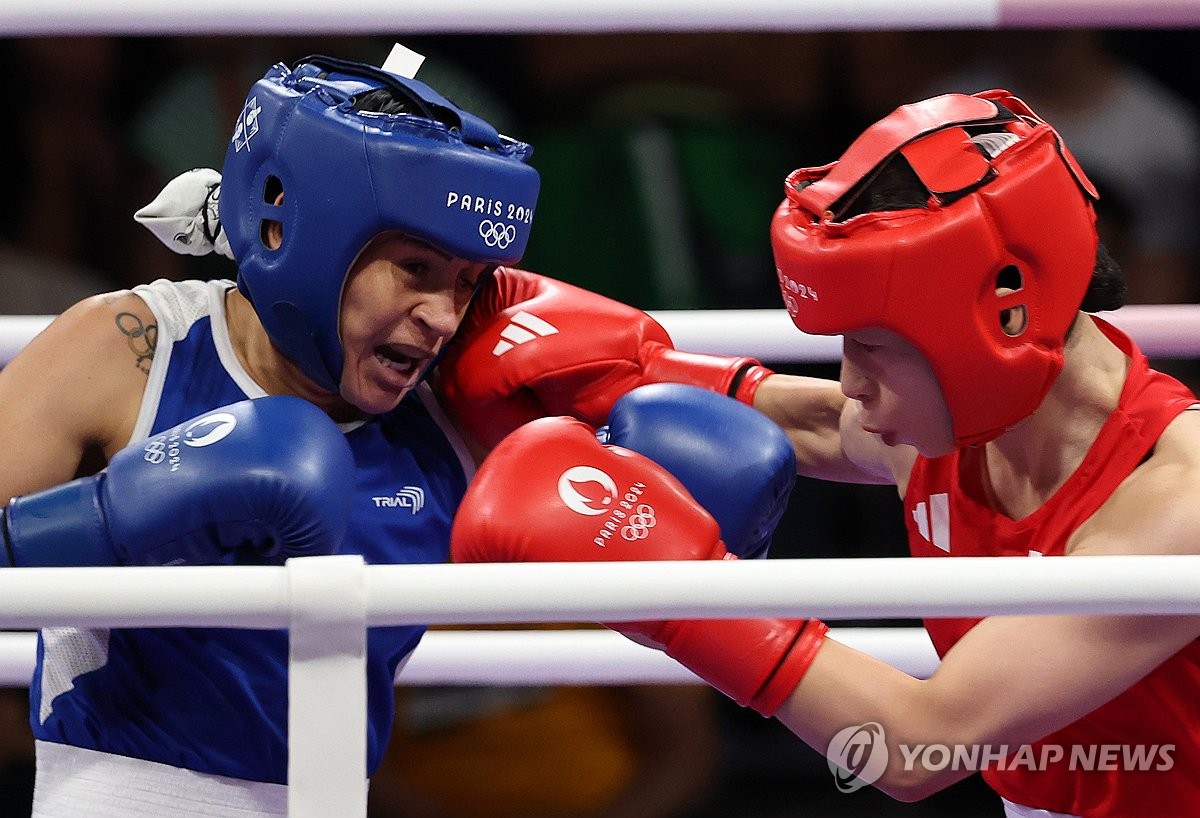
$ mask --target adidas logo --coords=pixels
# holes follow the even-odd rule
[[[949,514],[948,493],[938,493],[930,496],[928,502],[919,502],[913,510],[912,514],[918,530],[921,536],[936,547],[948,553],[950,549]]]
[[[539,337],[543,337],[559,333],[558,328],[546,321],[524,311],[520,311],[512,317],[511,321],[500,333],[501,338],[493,349],[493,355],[498,357],[511,350],[514,346],[525,343]]]

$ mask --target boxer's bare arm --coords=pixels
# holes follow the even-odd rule
[[[755,395],[754,406],[780,425],[791,439],[796,453],[798,473],[805,476],[851,483],[898,483],[905,479],[913,461],[913,453],[910,447],[887,447],[875,436],[864,432],[854,416],[856,404],[846,399],[837,381],[776,373],[761,382]]]
[[[152,313],[141,299],[127,290],[90,297],[70,308],[37,336],[0,372],[0,501],[62,483],[85,471],[93,471],[130,440],[156,345],[156,329]]]
[[[903,800],[922,798],[968,775],[971,769],[952,765],[938,769],[906,768],[898,744],[1017,746],[1033,742],[1075,721],[1115,697],[1200,636],[1200,616],[1061,615],[1057,616],[995,616],[984,619],[953,646],[929,680],[917,680],[876,660],[831,641],[822,646],[809,671],[779,715],[782,722],[812,746],[823,751],[839,729],[871,721],[881,723],[893,754],[883,778],[876,785]],[[1175,420],[1161,438],[1152,457],[1127,478],[1103,506],[1076,531],[1067,545],[1068,556],[1185,555],[1200,553],[1193,531],[1200,527],[1200,511],[1190,499],[1200,490],[1200,413],[1187,412]]]

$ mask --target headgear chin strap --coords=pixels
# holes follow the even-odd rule
[[[321,387],[337,392],[344,362],[338,323],[342,289],[351,266],[368,242],[383,231],[400,230],[462,259],[493,264],[513,263],[523,255],[539,188],[539,174],[526,163],[532,147],[502,135],[483,120],[457,107],[425,84],[368,65],[313,55],[289,68],[279,63],[251,88],[237,122],[223,168],[220,204],[223,225],[238,266],[238,287],[251,302],[273,344]],[[352,110],[355,97],[385,87],[418,113],[392,114]],[[274,250],[265,242],[268,222],[282,226],[282,244]]]
[[[840,334],[862,328],[884,328],[903,336],[927,358],[944,393],[958,445],[976,444],[995,438],[1038,407],[1063,366],[1064,340],[1089,284],[1096,257],[1095,190],[1056,133],[1025,104],[1004,90],[971,95],[949,94],[902,107],[868,129],[831,165],[794,171],[785,182],[786,197],[773,218],[771,236],[785,306],[799,330],[814,334]],[[904,157],[928,192],[928,207],[845,215],[862,189],[896,153]]]

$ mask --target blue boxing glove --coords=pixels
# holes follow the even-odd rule
[[[736,400],[695,386],[663,383],[644,386],[632,390],[615,402],[602,441],[638,452],[667,469],[718,522],[727,549],[741,558],[765,557],[775,528],[784,512],[797,475],[794,449],[782,429],[760,412]]]
[[[36,493],[13,498],[0,516],[4,538],[0,567],[212,564],[233,550],[250,549],[263,561],[281,561],[287,557],[328,554],[337,551],[348,523],[354,480],[353,457],[341,429],[318,407],[300,398],[277,396],[239,402],[211,411],[117,452],[103,472]]]

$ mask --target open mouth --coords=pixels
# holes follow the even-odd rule
[[[414,379],[420,372],[429,357],[409,355],[400,347],[391,344],[377,346],[374,350],[376,360],[383,366],[398,377],[406,379]]]

